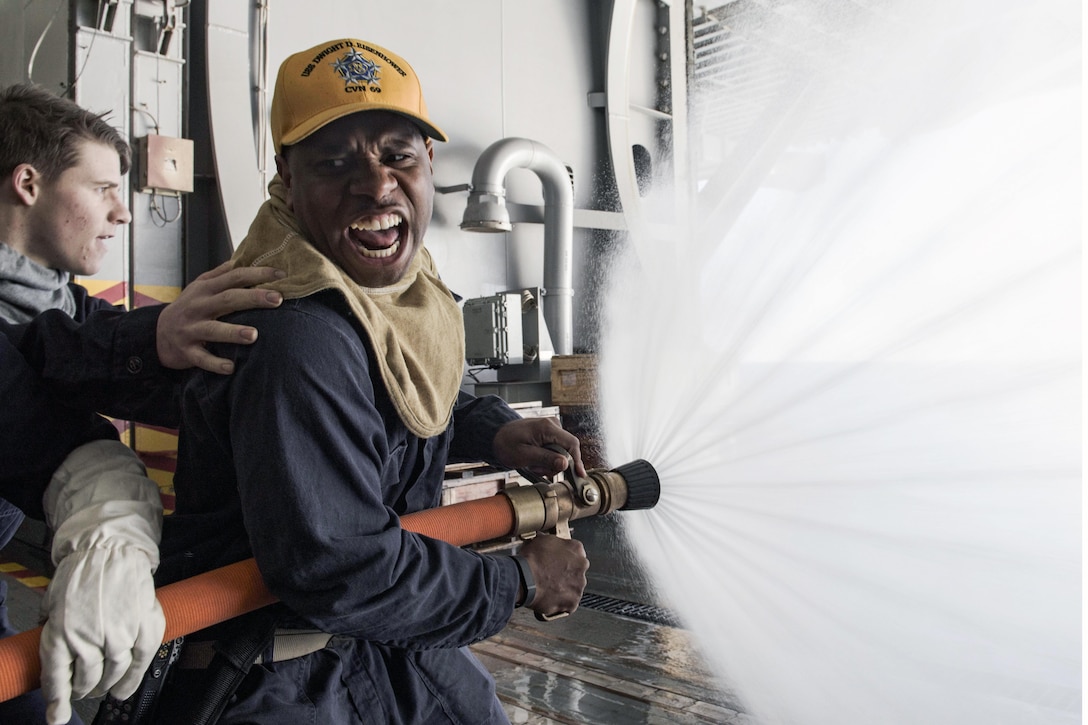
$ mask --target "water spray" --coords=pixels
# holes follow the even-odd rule
[[[588,470],[586,478],[576,476],[568,453],[568,468],[557,480],[548,480],[523,471],[530,484],[509,487],[493,496],[407,514],[401,518],[402,529],[460,546],[516,537],[530,537],[541,531],[569,538],[569,521],[625,510],[651,509],[658,503],[661,484],[656,470],[645,460],[637,460],[610,470]],[[277,602],[265,586],[254,559],[249,559],[159,588],[156,593],[166,619],[164,643]],[[40,676],[39,644],[42,631],[40,627],[0,640],[0,701],[5,701],[39,687]]]

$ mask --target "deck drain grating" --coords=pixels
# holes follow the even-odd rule
[[[586,608],[627,617],[650,623],[678,627],[683,626],[677,617],[670,611],[660,607],[593,594],[584,594],[579,605]]]

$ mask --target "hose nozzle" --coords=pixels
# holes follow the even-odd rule
[[[563,530],[568,522],[618,510],[635,510],[653,508],[660,498],[660,480],[656,471],[647,461],[639,459],[610,470],[599,469],[589,470],[585,478],[574,475],[573,459],[561,482],[541,480],[531,485],[508,488],[503,493],[511,502],[514,512],[516,535],[527,535],[537,531]]]
[[[623,510],[640,510],[654,508],[660,499],[660,480],[657,472],[650,463],[641,458],[613,469],[612,472],[623,478],[626,483],[627,492],[626,501],[619,509]]]
[[[591,513],[605,514],[615,510],[638,510],[652,508],[657,504],[660,496],[660,479],[655,469],[645,460],[639,459],[610,470],[590,470],[586,479],[576,479],[574,486],[585,504],[586,493],[590,491],[600,491],[600,496],[603,500],[599,510]]]

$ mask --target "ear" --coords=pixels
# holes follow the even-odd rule
[[[286,159],[282,154],[276,154],[275,157],[277,172],[284,184],[286,201],[288,208],[293,211],[293,205],[291,199],[292,177],[289,164]]]
[[[43,178],[40,172],[32,165],[28,163],[23,163],[18,165],[12,170],[10,178],[11,188],[20,203],[27,206],[32,206],[42,194]]]

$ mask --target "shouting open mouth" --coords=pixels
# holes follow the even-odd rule
[[[400,248],[402,217],[396,213],[390,213],[377,216],[371,216],[353,222],[349,227],[348,234],[363,256],[372,259],[382,259],[394,256]]]

